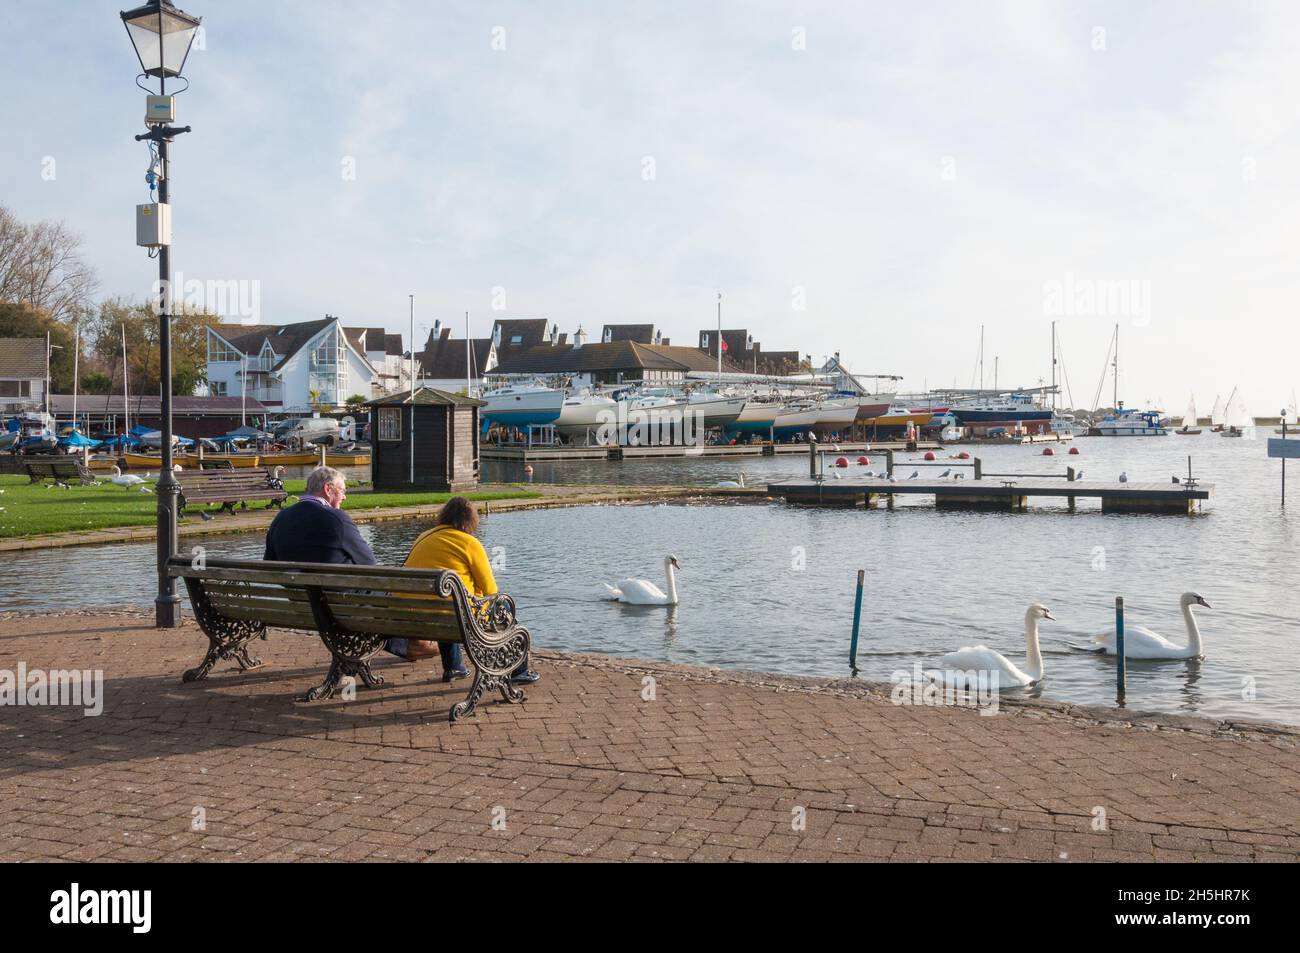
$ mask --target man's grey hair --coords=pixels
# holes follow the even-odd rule
[[[328,466],[319,466],[309,474],[306,484],[306,492],[311,495],[319,497],[323,495],[325,487],[336,482],[344,482],[345,478],[341,472]]]

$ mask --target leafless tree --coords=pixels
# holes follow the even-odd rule
[[[0,302],[25,303],[61,321],[73,320],[94,294],[98,283],[94,273],[80,256],[81,238],[59,222],[23,223],[0,205]]]

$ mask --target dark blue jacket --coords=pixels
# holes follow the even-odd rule
[[[275,518],[268,531],[264,560],[373,565],[377,562],[374,554],[347,513],[312,499],[301,499],[298,503],[283,509]]]

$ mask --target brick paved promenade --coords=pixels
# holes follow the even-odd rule
[[[489,703],[453,729],[444,716],[466,684],[441,685],[436,662],[382,664],[388,684],[345,700],[301,704],[291,700],[321,679],[327,657],[317,638],[277,631],[256,649],[269,665],[243,676],[222,665],[207,682],[182,686],[178,674],[198,659],[205,643],[195,627],[160,634],[141,613],[0,616],[0,669],[102,668],[107,700],[100,718],[65,708],[0,708],[0,859],[96,860],[422,859],[785,860],[1296,860],[1300,850],[1300,735],[1292,730],[1170,718],[1140,718],[1046,704],[1006,704],[995,718],[965,710],[894,706],[874,687],[838,681],[752,676],[592,657],[537,653],[542,678],[522,707]],[[645,675],[655,675],[655,700],[642,700]],[[1093,830],[1096,808],[1106,811],[1107,830]],[[206,829],[192,830],[196,808],[204,809]]]

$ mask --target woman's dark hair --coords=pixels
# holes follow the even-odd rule
[[[463,496],[454,496],[446,502],[439,513],[437,524],[449,526],[469,534],[473,534],[477,531],[479,520],[477,510],[473,503]]]

